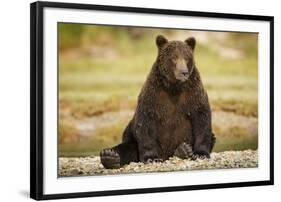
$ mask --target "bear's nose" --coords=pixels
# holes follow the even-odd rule
[[[184,76],[188,76],[188,70],[181,70],[181,74]]]

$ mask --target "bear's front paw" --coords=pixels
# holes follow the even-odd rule
[[[100,156],[101,162],[104,167],[108,169],[116,169],[121,167],[120,161],[120,157],[118,153],[115,150],[111,149],[105,149],[101,151]]]
[[[140,154],[140,161],[144,163],[149,163],[155,161],[159,161],[161,158],[155,150],[148,150],[144,152],[145,153]]]
[[[193,154],[191,158],[192,159],[194,160],[199,158],[200,159],[210,158],[210,153],[208,147],[209,146],[203,145],[196,146],[195,144]]]
[[[174,153],[174,157],[175,156],[182,159],[186,159],[191,158],[193,154],[192,147],[191,145],[184,142],[180,144],[177,148]]]

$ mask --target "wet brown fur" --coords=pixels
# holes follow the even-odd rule
[[[168,42],[164,37],[158,36],[156,41],[158,48],[158,55],[155,62],[139,95],[136,109],[133,117],[124,132],[122,143],[111,149],[119,154],[121,166],[132,161],[140,161],[144,162],[150,159],[160,159],[165,160],[172,156],[179,145],[184,142],[192,145],[193,150],[196,154],[209,156],[214,144],[214,138],[212,134],[211,119],[211,112],[207,94],[203,87],[201,79],[193,57],[195,45],[195,38],[188,38],[185,42],[177,41]],[[177,79],[175,75],[180,71],[177,64],[178,59],[184,59],[189,73],[188,79],[183,81]]]

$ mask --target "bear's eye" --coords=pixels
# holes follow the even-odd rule
[[[187,58],[186,56],[185,60],[188,67],[192,67],[193,65],[193,60],[191,58]]]
[[[190,59],[187,63],[187,65],[188,67],[192,67],[193,65],[193,61],[191,60]]]
[[[178,63],[177,62],[177,59],[175,58],[171,58],[170,61],[174,64]]]

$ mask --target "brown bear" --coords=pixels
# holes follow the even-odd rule
[[[196,42],[195,38],[191,37],[183,41],[169,41],[162,35],[156,37],[156,42],[158,49],[158,55],[154,64],[138,97],[138,101],[134,116],[125,129],[123,134],[122,143],[112,148],[102,150],[100,154],[102,164],[106,168],[119,168],[131,162],[136,162],[163,161],[174,155],[183,158],[199,158],[209,157],[215,142],[215,137],[212,132],[211,116],[211,112],[207,94],[204,88],[197,68],[195,64],[194,53]]]

